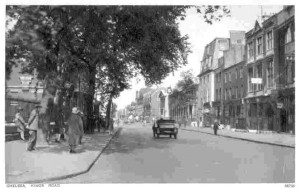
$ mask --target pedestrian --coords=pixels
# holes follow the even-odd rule
[[[214,134],[217,135],[217,131],[219,127],[219,123],[217,119],[215,119],[214,122],[213,128],[214,130]]]
[[[81,132],[79,140],[79,145],[83,144],[82,143],[82,141],[84,130],[84,113],[80,110],[78,110],[78,114],[80,117],[82,121],[82,124],[80,124],[80,134]]]
[[[16,112],[14,121],[16,126],[17,126],[17,130],[20,134],[21,139],[24,141],[25,141],[25,135],[24,137],[25,128],[27,125],[23,118],[21,113],[23,110],[23,108],[22,107],[18,107],[17,110],[17,114]]]
[[[64,137],[65,132],[64,117],[62,109],[60,109],[56,120],[55,123],[55,128],[56,138],[55,142],[59,143],[60,141],[64,140],[65,136]]]
[[[39,110],[41,107],[38,103],[32,111],[30,115],[30,117],[28,121],[28,125],[27,129],[29,129],[29,135],[30,133],[29,141],[27,149],[29,151],[35,150],[36,148],[37,135],[37,131],[39,126]]]
[[[114,121],[111,117],[110,119],[109,124],[109,134],[112,135],[113,134],[114,126]]]
[[[68,130],[67,133],[69,138],[68,142],[69,142],[70,149],[70,153],[76,153],[75,150],[76,146],[78,145],[80,140],[80,136],[83,134],[82,131],[83,123],[81,118],[78,114],[78,110],[77,107],[73,107],[72,109],[72,113],[69,118],[67,122],[68,126]]]

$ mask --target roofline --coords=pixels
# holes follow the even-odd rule
[[[210,69],[206,70],[206,71],[201,73],[198,75],[196,76],[199,77],[200,77],[204,75],[213,71],[212,69]]]
[[[229,38],[219,37],[215,37],[212,41],[206,44],[205,47],[206,47],[215,41],[219,39],[231,39]]]
[[[246,63],[246,60],[244,60],[240,61],[240,62],[230,66],[222,70],[224,71],[229,70],[227,69],[233,68],[239,65],[239,64]]]

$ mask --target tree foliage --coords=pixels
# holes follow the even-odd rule
[[[72,82],[76,74],[83,74],[86,79],[88,96],[86,100],[88,117],[92,116],[93,97],[97,86],[103,94],[108,94],[109,99],[116,97],[125,89],[130,88],[130,79],[140,74],[144,77],[147,85],[160,83],[171,72],[186,64],[189,51],[188,36],[181,36],[178,27],[178,18],[184,19],[186,15],[186,10],[192,6],[6,6],[7,17],[18,19],[15,28],[6,33],[6,72],[8,77],[12,66],[16,64],[19,59],[27,62],[22,71],[29,73],[36,69],[40,79],[45,80],[46,89],[50,84],[56,87],[64,87],[65,82]],[[228,14],[226,7],[220,6],[197,6],[197,10],[208,24],[218,20],[224,15]],[[88,120],[88,124],[92,123]]]
[[[181,73],[181,78],[177,83],[175,88],[170,96],[170,99],[174,101],[172,103],[176,104],[179,107],[185,106],[186,104],[191,103],[197,99],[197,95],[196,94],[198,89],[198,85],[196,81],[196,79],[193,75],[192,70],[188,70]]]

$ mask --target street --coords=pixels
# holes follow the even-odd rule
[[[181,130],[179,132],[177,141],[166,136],[155,140],[152,136],[152,131],[150,125],[143,127],[142,123],[138,124],[125,124],[119,136],[114,139],[89,172],[85,174],[71,178],[59,181],[55,181],[55,183],[282,183],[295,182],[295,150],[293,149],[256,143],[193,132]]]

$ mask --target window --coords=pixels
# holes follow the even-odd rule
[[[221,88],[219,88],[219,99],[221,100],[222,99]]]
[[[241,68],[240,71],[240,78],[243,78],[243,68]]]
[[[236,87],[232,88],[232,99],[235,99],[235,91],[236,93],[235,88]]]
[[[225,97],[224,95],[225,100],[227,100],[228,92],[227,94],[228,90],[226,87],[225,92]]]
[[[230,100],[232,97],[232,88],[230,88],[229,91],[229,96],[228,96]]]
[[[229,72],[228,79],[230,83],[231,81],[231,72]]]
[[[216,74],[215,77],[216,82],[218,83],[218,74]]]
[[[273,61],[271,61],[267,63],[267,88],[272,88],[273,86],[273,72],[274,70],[273,65]]]
[[[285,42],[286,44],[292,41],[291,28],[290,26],[287,30],[285,37]]]
[[[273,35],[272,31],[271,31],[267,33],[267,50],[271,50],[273,47]]]
[[[207,75],[207,81],[209,84],[209,75]]]
[[[217,97],[215,97],[217,102],[218,98],[218,89],[216,89],[216,93],[215,96]]]
[[[286,83],[289,84],[293,83],[295,78],[295,60],[293,59],[286,59],[286,75],[285,75],[287,83],[286,81]]]
[[[262,64],[261,63],[257,65],[257,70],[256,68],[257,72],[256,78],[257,76],[257,78],[261,78],[262,80]],[[261,91],[262,89],[262,84],[255,84],[258,86],[254,87],[258,90],[256,91]]]
[[[224,80],[225,78],[224,83],[227,83],[227,73],[225,73],[225,77]]]
[[[262,53],[262,37],[258,37],[257,40],[257,55],[263,54]]]
[[[243,85],[241,85],[241,88],[240,93],[242,99],[244,95]]]
[[[236,81],[238,78],[238,69],[236,67]]]
[[[236,116],[239,116],[240,112],[240,105],[237,105],[236,108]]]
[[[251,68],[248,68],[248,92],[253,92],[253,85],[251,81],[251,78],[253,78],[253,67],[249,67]]]
[[[238,90],[239,92],[237,85],[236,87],[236,95],[235,93],[236,97],[236,98],[240,98],[239,94]]]
[[[253,41],[252,41],[248,43],[248,59],[249,59],[254,56],[254,50]]]

